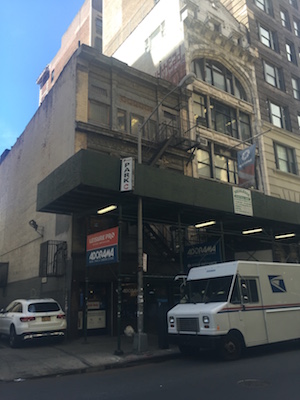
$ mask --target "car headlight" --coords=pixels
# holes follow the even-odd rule
[[[175,318],[172,316],[169,317],[169,322],[170,324],[174,324],[175,322]]]
[[[209,324],[210,320],[208,316],[203,316],[202,319],[204,324]]]

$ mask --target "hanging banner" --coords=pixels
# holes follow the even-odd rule
[[[118,262],[118,226],[110,229],[89,235],[87,236],[86,255],[86,262],[87,266],[91,266]]]
[[[255,144],[243,150],[237,152],[238,172],[239,182],[239,186],[243,187],[248,188],[255,186],[255,158],[256,146]]]
[[[132,191],[134,187],[133,188],[134,176],[134,162],[132,157],[128,157],[121,160],[122,165],[121,166],[121,173],[120,190],[121,192],[128,191]]]

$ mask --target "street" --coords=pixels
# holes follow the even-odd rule
[[[160,362],[151,362],[147,364],[126,368],[106,370],[101,372],[76,375],[61,376],[50,378],[19,381],[8,383],[0,383],[1,400],[37,399],[50,400],[70,399],[74,400],[119,399],[134,400],[141,399],[145,400],[176,399],[184,398],[212,400],[219,399],[226,400],[239,399],[248,400],[291,399],[299,397],[299,367],[300,343],[294,343],[262,348],[248,351],[245,357],[235,362],[223,362],[211,353],[204,353],[197,357],[181,357],[172,360]]]

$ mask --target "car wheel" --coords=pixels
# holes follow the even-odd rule
[[[19,344],[19,339],[16,333],[16,331],[14,326],[13,324],[10,328],[9,341],[10,347],[13,348],[17,348]]]
[[[241,355],[242,351],[243,344],[242,343],[242,339],[237,335],[230,333],[224,337],[221,342],[220,347],[220,354],[223,359],[227,361],[231,361],[239,359]]]

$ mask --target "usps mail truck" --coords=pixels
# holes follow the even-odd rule
[[[230,262],[191,268],[186,279],[185,296],[180,303],[167,312],[169,342],[178,344],[180,349],[184,353],[195,353],[199,348],[212,347],[217,348],[224,359],[231,360],[240,358],[243,348],[296,339],[300,338],[300,264],[292,264],[240,261]]]

